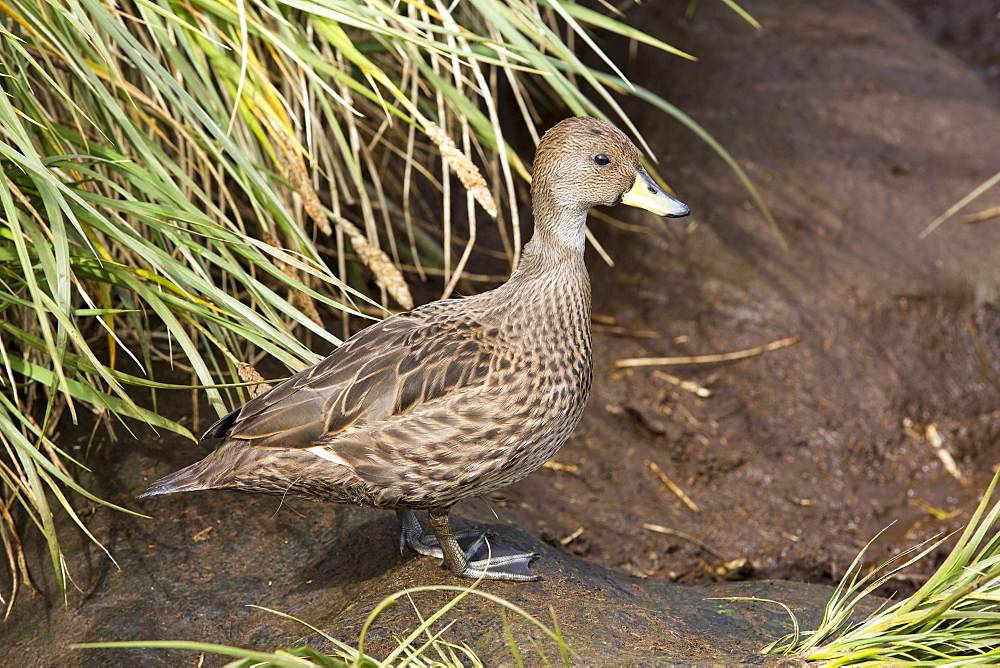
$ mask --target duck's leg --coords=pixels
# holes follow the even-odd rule
[[[425,534],[414,513],[408,509],[397,510],[400,527],[400,548],[401,552],[408,546],[421,555],[442,559],[445,567],[460,576],[476,578],[503,579],[523,581],[537,580],[538,576],[528,569],[528,564],[537,554],[514,550],[501,545],[491,538],[491,533],[480,527],[473,527],[451,534],[447,510],[439,511],[431,516],[431,523],[437,537]],[[472,539],[468,548],[463,552],[458,542]],[[449,537],[441,541],[440,526]],[[453,551],[442,548],[449,543],[454,545]],[[459,556],[447,558],[448,553]]]
[[[400,536],[399,543],[400,553],[404,552],[406,547],[409,547],[420,555],[443,559],[443,553],[435,538],[424,534],[423,527],[411,509],[397,510],[397,515],[400,526]]]
[[[419,554],[440,559],[444,559],[444,554],[436,537],[432,534],[425,534],[422,526],[412,510],[396,510],[400,526],[400,553],[404,552],[406,547],[409,547]],[[459,541],[471,540],[470,546],[464,551],[468,558],[472,558],[492,533],[485,530],[481,527],[470,527],[454,533],[455,539]]]
[[[458,577],[521,581],[534,581],[540,578],[527,567],[530,561],[539,555],[531,552],[520,552],[500,545],[495,541],[491,542],[484,531],[467,551],[463,552],[451,530],[449,516],[449,508],[429,510],[428,514],[430,523],[442,551],[443,565]]]

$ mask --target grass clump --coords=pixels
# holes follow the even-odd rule
[[[983,665],[1000,663],[1000,510],[1000,500],[994,499],[999,471],[985,493],[969,524],[944,562],[918,591],[903,601],[887,605],[862,621],[855,622],[857,606],[870,594],[902,569],[924,557],[942,543],[944,539],[916,547],[888,562],[872,573],[862,577],[860,573],[863,551],[856,559],[828,603],[822,622],[815,631],[790,636],[769,646],[765,652],[793,655],[821,665],[921,665]]]

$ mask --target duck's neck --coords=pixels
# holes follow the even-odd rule
[[[518,268],[511,277],[511,280],[535,280],[552,273],[561,274],[568,270],[576,269],[583,266],[583,243],[578,243],[567,244],[557,239],[547,239],[544,234],[536,230],[532,238],[523,248]]]
[[[586,211],[582,211],[571,219],[568,215],[556,221],[551,218],[540,221],[536,217],[536,228],[531,240],[524,246],[519,265],[506,284],[498,289],[511,297],[504,310],[528,309],[534,318],[551,317],[568,327],[589,329],[591,292],[589,277],[584,260]]]
[[[573,342],[571,351],[563,350],[561,354],[590,359],[591,324],[591,287],[584,260],[586,211],[576,218],[574,235],[552,234],[552,227],[537,222],[532,239],[524,246],[518,267],[505,284],[488,293],[489,311],[483,318],[491,319],[504,330],[512,345],[518,342],[528,350],[551,349],[553,339]],[[570,221],[564,218],[562,229],[569,229]]]
[[[560,207],[548,191],[532,188],[535,229],[531,240],[524,246],[519,266],[510,280],[538,280],[545,274],[571,272],[581,272],[586,280],[586,272],[583,260],[586,240],[585,233],[588,209],[584,207]]]

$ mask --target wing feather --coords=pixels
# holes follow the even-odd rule
[[[391,317],[358,333],[318,364],[293,376],[213,425],[203,438],[245,439],[251,447],[276,448],[308,448],[331,441],[346,430],[376,425],[381,421],[407,414],[425,404],[436,401],[459,389],[482,384],[490,372],[490,357],[497,344],[496,329],[486,330],[472,320],[428,324],[417,311]]]

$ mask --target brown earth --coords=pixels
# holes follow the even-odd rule
[[[698,64],[679,63],[640,47],[630,74],[640,81],[647,68],[663,73],[655,90],[677,104],[727,147],[757,185],[789,244],[784,250],[723,162],[699,140],[645,107],[634,110],[636,121],[663,160],[660,170],[695,213],[686,227],[643,234],[620,230],[596,232],[620,266],[611,270],[594,262],[595,312],[614,322],[597,333],[598,383],[583,425],[555,461],[568,468],[545,470],[507,491],[502,518],[536,531],[582,557],[636,575],[689,582],[709,582],[729,561],[747,559],[753,576],[833,583],[876,533],[892,524],[869,557],[873,563],[927,538],[962,527],[1000,459],[1000,224],[949,222],[923,239],[920,234],[936,216],[995,172],[1000,154],[999,99],[951,55],[925,42],[907,16],[883,3],[760,3],[752,9],[765,28],[756,33],[723,8],[701,2],[692,21],[677,21],[677,7],[654,3],[629,14],[637,26],[663,25],[666,41],[702,58]],[[620,358],[701,355],[747,349],[795,336],[792,346],[733,363],[617,369]],[[934,560],[908,571],[891,589],[908,591],[934,568]],[[927,434],[935,432],[955,461],[960,478],[948,472]],[[701,399],[665,374],[709,388],[713,396]],[[697,511],[667,488],[653,464],[687,495]],[[644,523],[663,526],[692,538],[644,530]]]
[[[872,564],[941,532],[963,527],[1000,458],[1000,223],[950,220],[924,238],[920,234],[937,215],[993,174],[1000,164],[1000,101],[971,67],[930,41],[909,16],[885,1],[786,2],[761,0],[749,8],[764,27],[757,32],[719,3],[698,3],[693,19],[682,19],[684,3],[649,3],[629,10],[629,21],[702,59],[692,64],[640,46],[633,56],[615,41],[603,45],[629,67],[628,75],[675,103],[724,145],[760,190],[788,244],[783,248],[727,165],[703,141],[663,114],[635,103],[628,109],[660,159],[659,171],[694,212],[690,219],[653,228],[641,213],[626,219],[640,227],[591,226],[619,266],[591,261],[597,319],[595,391],[583,423],[552,464],[488,501],[501,523],[519,527],[561,550],[624,573],[663,582],[706,583],[725,578],[780,578],[813,583],[835,583],[865,543],[891,524],[868,556]],[[288,570],[309,562],[309,589],[338,586],[356,592],[400,565],[400,557],[367,557],[392,550],[391,520],[373,520],[343,540],[324,518],[355,518],[351,512],[226,494],[204,494],[138,503],[129,500],[149,481],[205,454],[191,443],[126,437],[98,453],[94,488],[100,495],[151,514],[155,520],[138,520],[96,508],[90,518],[124,568],[120,573],[90,547],[70,566],[83,593],[72,591],[70,613],[53,601],[28,605],[48,617],[46,642],[56,642],[57,626],[93,613],[131,568],[151,587],[124,608],[107,608],[104,638],[175,637],[252,645],[251,619],[192,599],[184,583],[221,590],[216,603],[232,599],[269,605],[270,583],[288,584]],[[792,337],[792,345],[737,361],[621,369],[622,358],[703,355],[745,350]],[[933,559],[910,569],[890,587],[906,593],[936,565]],[[455,513],[474,521],[493,520],[488,506],[470,502]],[[29,643],[30,623],[9,626],[12,643]],[[1000,195],[990,192],[968,210],[997,205]],[[234,579],[250,588],[240,596],[223,582]],[[711,396],[696,396],[681,380],[708,389]],[[46,563],[36,551],[39,579]]]

